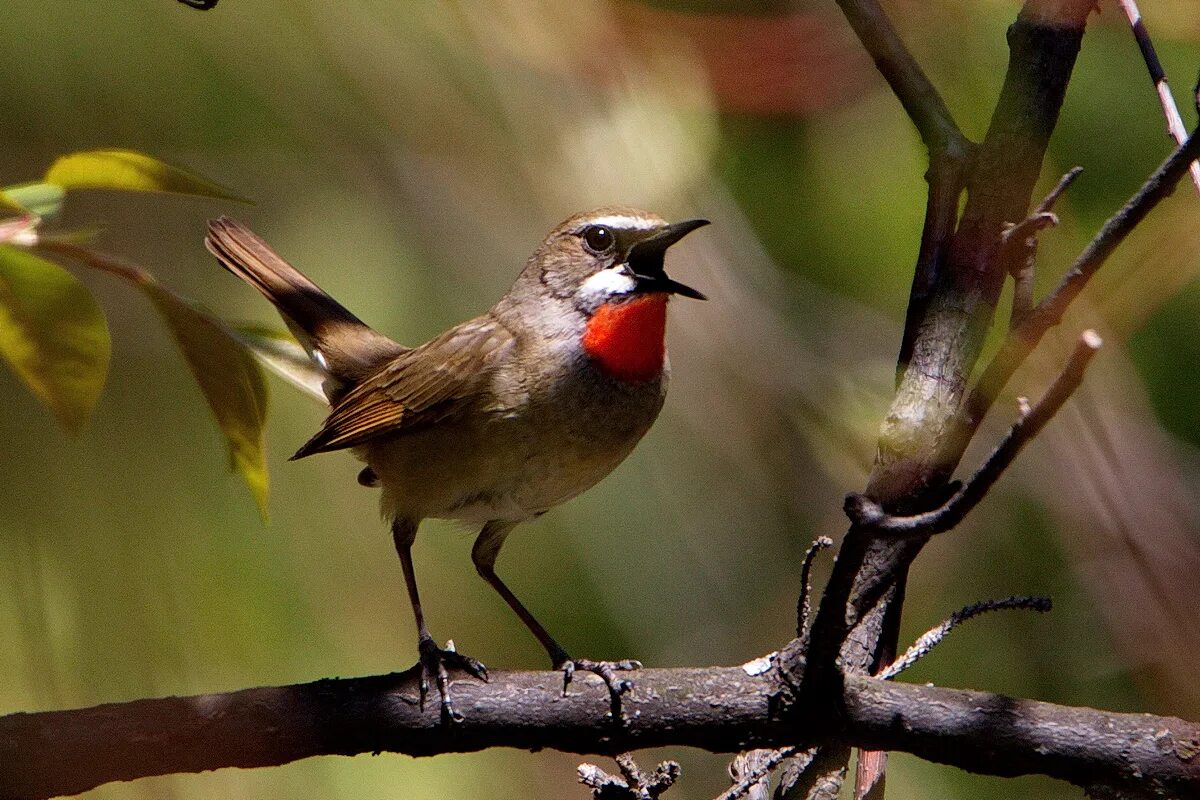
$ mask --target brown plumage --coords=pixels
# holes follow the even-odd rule
[[[381,487],[382,510],[391,523],[417,625],[423,701],[429,680],[436,680],[445,716],[455,718],[449,695],[447,665],[486,679],[486,670],[476,660],[436,646],[424,622],[410,555],[419,523],[428,516],[483,523],[471,555],[478,573],[493,586],[539,640],[567,682],[576,668],[597,672],[615,695],[630,688],[614,671],[635,668],[636,662],[596,662],[570,658],[494,572],[495,562],[505,538],[517,523],[534,517],[592,487],[622,461],[651,426],[663,404],[668,378],[663,339],[663,316],[669,295],[704,298],[698,291],[669,279],[662,266],[666,248],[705,222],[696,220],[670,225],[655,214],[613,206],[570,218],[550,233],[528,261],[511,289],[491,310],[410,349],[371,329],[237,222],[224,218],[210,222],[206,245],[225,268],[253,286],[272,302],[328,379],[325,386],[332,408],[322,427],[292,458],[347,448],[367,464],[359,483]],[[649,319],[641,308],[653,308],[658,316]]]

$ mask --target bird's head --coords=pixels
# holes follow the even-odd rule
[[[630,301],[640,296],[676,294],[695,299],[706,299],[702,293],[667,276],[663,265],[666,250],[693,230],[708,224],[707,220],[691,220],[670,224],[654,213],[629,208],[609,207],[576,215],[562,223],[549,234],[531,260],[528,270],[536,270],[539,281],[557,298],[571,299],[580,311],[589,315],[608,303]]]
[[[627,208],[611,207],[575,215],[553,230],[531,258],[522,277],[527,287],[536,285],[538,293],[545,293],[583,317],[582,348],[608,375],[630,381],[649,380],[661,373],[665,355],[665,313],[667,301],[672,294],[703,300],[704,294],[667,276],[663,264],[667,249],[692,231],[709,223],[701,219],[670,223],[654,213]]]

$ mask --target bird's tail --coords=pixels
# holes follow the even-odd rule
[[[226,217],[209,221],[205,245],[223,267],[255,288],[275,306],[290,329],[318,365],[343,387],[353,386],[384,363],[407,349],[369,327],[276,253],[261,239],[241,223]]]

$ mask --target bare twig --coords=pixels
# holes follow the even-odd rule
[[[929,196],[912,285],[898,361],[903,365],[907,362],[934,285],[958,216],[959,197],[966,180],[966,169],[977,146],[962,133],[942,98],[900,38],[887,14],[876,0],[838,0],[842,12],[911,120],[929,152],[929,172],[924,176],[929,182]]]
[[[1054,204],[1083,170],[1077,166],[1066,173],[1030,215],[1020,222],[1006,228],[1001,235],[1001,247],[1013,253],[1002,256],[1011,263],[1010,271],[1014,280],[1014,289],[1009,328],[1014,329],[1032,308],[1038,239],[1037,235],[1044,229],[1058,224],[1058,218],[1052,211]]]
[[[960,460],[967,440],[955,441],[963,402],[1007,270],[995,258],[1003,225],[1026,214],[1092,8],[1093,0],[1027,0],[1008,34],[1010,57],[1004,85],[985,140],[973,157],[968,175],[968,198],[927,309],[920,313],[911,357],[882,427],[876,462],[864,492],[885,506],[909,512],[932,508],[946,478]],[[845,537],[814,620],[802,693],[814,705],[835,695],[842,671],[868,671],[894,643],[899,614],[887,612],[900,592],[907,566],[920,551],[921,541],[881,536],[852,528]],[[863,616],[879,618],[861,626]],[[868,597],[876,599],[869,605],[859,601]]]
[[[789,756],[782,762],[781,777],[775,796],[781,800],[790,800],[801,795],[811,799],[817,786],[825,787],[840,783],[844,774],[849,752],[848,748],[820,749],[813,748],[804,752]],[[821,536],[811,543],[804,556],[801,572],[801,594],[798,600],[797,617],[797,637],[802,643],[802,647],[806,650],[811,616],[810,599],[812,595],[810,577],[813,561],[819,552],[833,545],[832,538]],[[814,761],[818,762],[817,766],[833,764],[826,778],[808,770],[814,765]],[[811,779],[811,784],[800,784],[802,778]],[[837,790],[833,788],[833,795],[836,796]],[[821,758],[816,758],[819,751]]]
[[[998,610],[1013,609],[1026,609],[1045,613],[1051,610],[1051,599],[1046,597],[1015,596],[1003,599],[984,601],[963,608],[934,628],[919,637],[905,653],[878,676],[882,680],[891,680],[910,667],[944,640],[951,631],[960,624],[984,613]]]
[[[826,745],[785,762],[775,800],[838,800],[848,769],[850,747]]]
[[[1176,103],[1169,87],[1164,69],[1158,57],[1135,0],[1117,0],[1128,19],[1162,107],[1169,134],[1177,145],[1181,145],[1187,137],[1187,132]],[[1200,194],[1200,162],[1193,161],[1189,168],[1193,184]]]
[[[1038,205],[1035,210],[1034,214],[1046,213],[1052,211],[1054,206],[1058,200],[1073,183],[1083,171],[1083,166],[1075,166],[1061,177],[1055,186]]]
[[[578,766],[579,782],[592,789],[595,800],[656,800],[677,781],[681,773],[679,764],[674,761],[665,761],[658,764],[653,772],[648,774],[641,770],[630,753],[621,753],[614,758],[624,778],[619,778],[609,774],[596,765],[585,763]]]
[[[1018,223],[1012,224],[1002,231],[1001,240],[1002,245],[1009,247],[1029,247],[1032,239],[1043,229],[1055,226],[1060,222],[1054,213],[1046,211],[1036,211]]]
[[[1028,442],[1035,438],[1080,384],[1087,366],[1103,344],[1097,332],[1089,329],[1082,334],[1062,371],[1036,405],[1020,417],[985,462],[950,500],[935,510],[910,516],[892,516],[887,514],[878,503],[863,495],[853,494],[846,498],[845,511],[854,524],[876,531],[900,536],[923,537],[950,530],[960,523],[987,493]]]
[[[887,15],[876,0],[838,0],[839,5],[851,26],[914,124],[926,145],[931,149],[952,148],[964,156],[972,147],[963,135],[942,98],[911,54],[904,45]]]
[[[997,396],[1014,373],[1050,329],[1058,325],[1069,306],[1112,253],[1161,200],[1170,195],[1190,164],[1200,153],[1200,136],[1193,134],[1185,143],[1163,162],[1123,207],[1109,219],[1081,254],[1053,292],[1026,315],[1018,327],[1010,333],[1005,342],[983,372],[964,405],[961,436],[967,438],[976,430]]]
[[[737,800],[744,796],[749,796],[750,800],[759,800],[753,796],[761,788],[761,797],[765,800],[769,782],[770,773],[774,770],[785,760],[795,755],[799,748],[795,747],[787,747],[776,750],[756,750],[741,754],[730,764],[729,772],[733,785],[727,790],[715,798],[715,800]]]
[[[1058,225],[1058,217],[1050,211],[1036,211],[1021,222],[1004,229],[1001,238],[1002,246],[1007,250],[1014,251],[1014,255],[1006,257],[1013,264],[1010,269],[1014,282],[1014,287],[1009,329],[1015,328],[1032,308],[1037,248],[1037,234],[1043,229]]]
[[[924,314],[957,219],[958,203],[965,182],[967,166],[977,146],[963,135],[943,99],[902,41],[887,15],[876,0],[838,0],[846,18],[912,121],[929,153],[929,167],[926,177],[929,184],[927,207],[909,302],[904,334],[898,359],[901,366],[908,362],[919,325]]]
[[[1055,204],[1082,172],[1082,166],[1076,166],[1063,175],[1052,189],[1029,215],[1019,223],[1011,224],[1002,231],[1001,244],[1005,246],[1020,244],[1022,240],[1034,236],[1044,228],[1057,225],[1058,219],[1052,212]]]
[[[800,578],[801,590],[797,605],[797,637],[805,637],[808,627],[808,623],[811,611],[810,600],[812,592],[811,581],[811,570],[815,557],[819,552],[833,546],[832,538],[822,536],[814,540],[807,549],[803,558]]]
[[[577,769],[582,785],[591,788],[594,800],[656,800],[679,779],[679,764],[675,762],[662,762],[648,775],[639,768],[631,753],[619,753],[613,757],[624,778],[608,774],[594,764],[580,764]]]
[[[962,398],[1007,268],[993,250],[1003,223],[1023,216],[1058,115],[1093,0],[1050,2],[1027,0],[1009,33],[1010,59],[1002,92],[983,144],[978,147],[963,138],[942,149],[928,133],[929,112],[945,105],[913,103],[927,82],[911,84],[888,78],[930,149],[926,214],[898,358],[897,391],[882,432],[878,460],[865,491],[882,502],[919,510],[928,507],[927,492],[938,489],[947,461],[951,470],[961,454],[941,451],[945,432],[955,431]],[[912,541],[898,548],[850,532],[814,625],[814,667],[809,691],[820,692],[820,685],[835,678],[829,658],[838,657],[849,670],[867,670],[892,658],[901,614],[906,566],[921,548]],[[858,625],[858,610],[847,612],[847,603],[854,596],[876,595],[880,601],[867,610],[868,624]],[[879,777],[863,776],[864,767],[883,766],[882,758],[859,761],[857,785],[883,786]],[[848,2],[841,5],[866,46],[874,54],[869,28],[856,24]],[[875,3],[857,3],[857,10],[885,20]],[[847,622],[858,627],[857,641],[847,641]],[[969,193],[959,222],[959,199],[965,186]]]

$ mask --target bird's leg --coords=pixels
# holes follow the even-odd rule
[[[494,568],[501,546],[515,524],[511,522],[493,521],[486,524],[473,546],[472,559],[478,572],[500,595],[542,645],[548,654],[554,668],[563,671],[563,696],[576,670],[590,671],[602,678],[608,687],[615,707],[618,703],[620,695],[631,690],[633,683],[616,675],[617,671],[627,671],[641,668],[641,663],[632,659],[613,662],[571,658],[565,651],[498,576]]]
[[[419,686],[420,704],[423,710],[431,676],[435,680],[440,697],[442,717],[445,721],[457,722],[464,718],[454,709],[450,699],[448,667],[460,669],[481,680],[487,682],[487,671],[483,664],[474,659],[451,650],[439,648],[430,634],[425,622],[417,587],[411,554],[411,548],[417,529],[417,523],[407,520],[395,520],[392,525],[393,539],[402,567],[408,593],[418,631],[418,646],[421,671]]]

